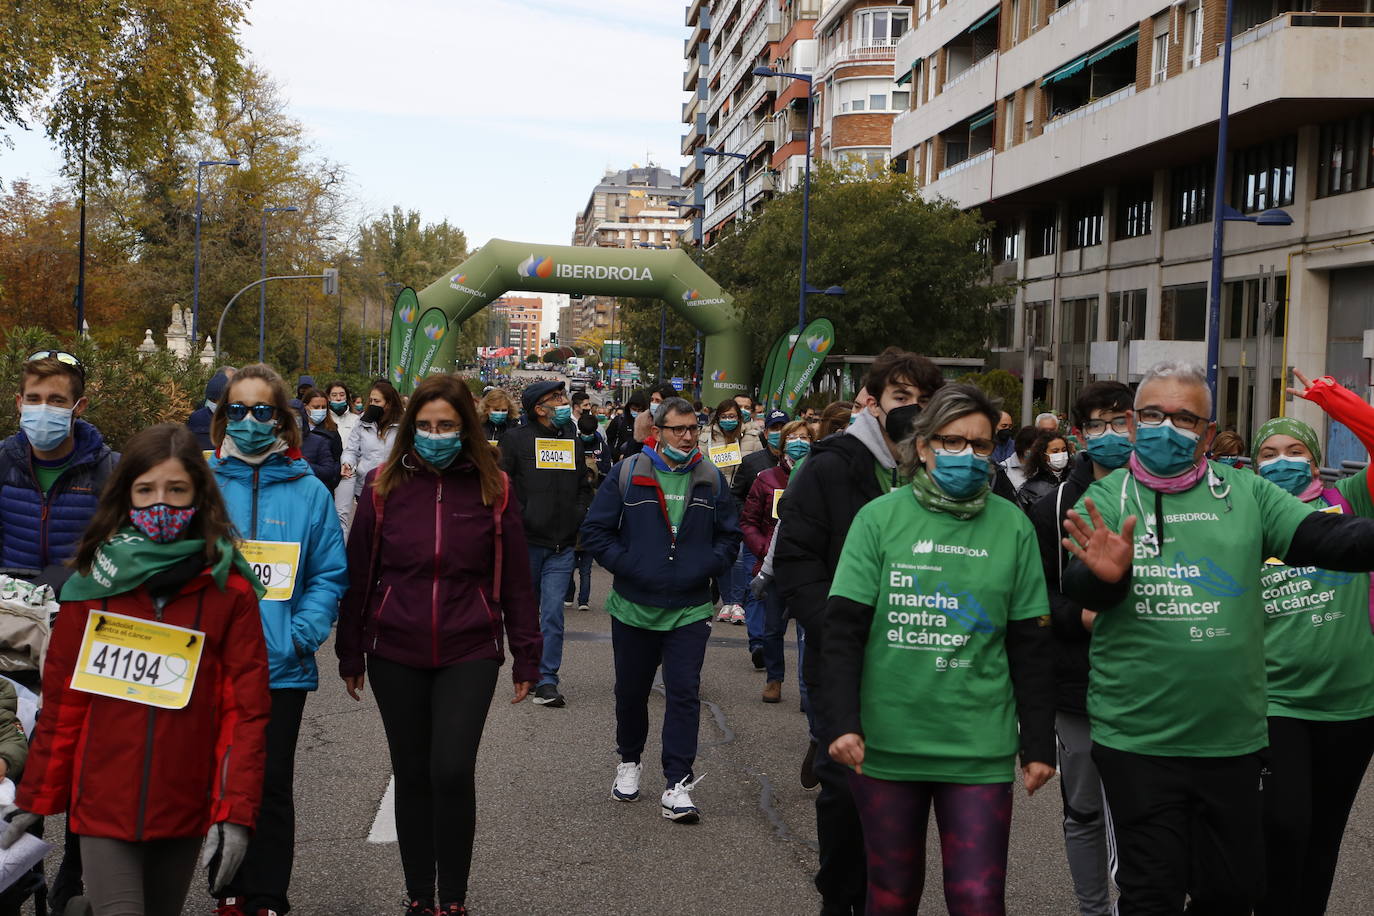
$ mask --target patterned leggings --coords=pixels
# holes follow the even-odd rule
[[[868,867],[866,916],[916,913],[924,890],[926,831],[930,807],[934,804],[942,852],[945,899],[950,916],[1005,916],[1004,896],[1012,804],[1012,783],[969,785],[946,783],[888,781],[851,773],[850,780],[864,833]]]

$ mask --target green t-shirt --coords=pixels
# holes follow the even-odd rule
[[[39,461],[35,456],[33,463],[34,472],[41,491],[45,494],[49,492],[55,483],[70,466],[70,455],[57,464],[50,464]]]
[[[684,608],[664,608],[639,604],[623,598],[613,589],[608,597],[606,607],[608,613],[623,623],[644,629],[663,631],[673,630],[711,617],[713,609],[710,603]],[[655,468],[653,473],[663,492],[667,513],[675,536],[684,516],[692,478],[690,469],[666,472]]]
[[[1204,757],[1232,756],[1253,752],[1267,745],[1264,629],[1259,569],[1267,557],[1285,555],[1296,527],[1313,510],[1263,478],[1212,461],[1212,469],[1224,480],[1217,498],[1206,480],[1180,494],[1163,494],[1164,542],[1159,550],[1154,545],[1155,494],[1123,468],[1090,485],[1083,498],[1092,498],[1108,527],[1118,531],[1125,516],[1137,515],[1132,581],[1127,599],[1112,607],[1099,608],[1092,639],[1088,708],[1094,741],[1119,750],[1149,755]],[[1083,518],[1089,517],[1081,499],[1076,509]]]
[[[1261,583],[1266,622],[1265,639],[1269,715],[1321,721],[1342,721],[1374,715],[1374,637],[1369,626],[1370,586],[1369,574],[1331,571],[1312,567],[1291,568],[1271,558],[1261,570]],[[1367,469],[1335,484],[1356,515],[1374,519],[1374,508],[1366,482]],[[1321,496],[1308,505],[1318,509],[1328,508],[1328,502]]]
[[[881,492],[885,493],[903,489],[910,483],[910,478],[903,476],[898,468],[887,468],[879,461],[875,459],[874,463],[875,471]]]
[[[866,747],[863,773],[882,779],[980,784],[1013,780],[1018,734],[1005,642],[1006,622],[1048,615],[1047,593],[1034,531],[1026,515],[1010,502],[990,499],[984,511],[966,521],[921,507],[909,486],[874,499],[859,511],[849,531],[829,594],[876,608],[865,652],[860,694],[860,712]]]

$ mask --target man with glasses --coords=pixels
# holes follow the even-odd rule
[[[1263,477],[1202,458],[1216,433],[1205,370],[1185,363],[1163,362],[1148,369],[1135,396],[1129,431],[1135,446],[1126,466],[1091,484],[1065,523],[1065,546],[1076,558],[1065,567],[1061,590],[1080,605],[1095,610],[1087,701],[1094,761],[1100,774],[1114,832],[1120,914],[1180,913],[1188,896],[1191,912],[1250,913],[1264,887],[1264,836],[1261,797],[1261,755],[1268,743],[1264,632],[1266,613],[1260,573],[1269,557],[1294,567],[1311,567],[1312,589],[1320,589],[1328,571],[1364,572],[1374,568],[1374,520],[1314,510]],[[1281,599],[1302,602],[1302,592]]]
[[[1108,837],[1100,778],[1091,758],[1091,740],[1087,709],[1090,632],[1085,625],[1095,614],[1062,593],[1061,573],[1071,557],[1061,546],[1063,520],[1091,484],[1126,464],[1133,450],[1128,431],[1132,397],[1129,387],[1114,380],[1086,384],[1073,406],[1073,420],[1086,443],[1068,474],[1053,493],[1036,502],[1028,514],[1036,530],[1049,597],[1055,652],[1056,698],[1056,729],[1062,793],[1065,848],[1081,916],[1107,916],[1111,911],[1108,877]]]
[[[118,458],[106,445],[98,429],[81,418],[87,407],[84,369],[77,358],[63,351],[47,350],[33,353],[25,363],[15,404],[20,418],[20,431],[0,444],[0,566],[41,570],[49,580],[66,578],[65,561],[71,557],[98,504],[99,495]]]
[[[572,580],[578,530],[592,497],[591,475],[586,466],[586,447],[578,435],[564,381],[542,381],[525,387],[521,400],[526,423],[507,432],[501,442],[501,465],[508,475],[521,507],[535,592],[539,597],[543,652],[539,678],[532,695],[536,705],[558,708],[567,704],[558,687],[564,637],[564,596]]]
[[[615,579],[605,607],[611,617],[615,673],[616,737],[619,760],[611,797],[628,803],[639,799],[641,758],[648,734],[648,698],[660,665],[666,697],[661,743],[663,771],[667,787],[661,797],[661,815],[677,823],[697,823],[700,814],[690,795],[700,777],[694,775],[700,716],[699,686],[712,616],[711,579],[726,574],[735,559],[741,539],[736,506],[719,469],[701,455],[696,445],[700,429],[691,403],[677,396],[663,400],[655,419],[654,435],[643,450],[616,465],[600,487],[582,529],[583,545]]]

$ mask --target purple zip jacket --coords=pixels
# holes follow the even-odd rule
[[[483,504],[476,468],[461,456],[451,467],[437,474],[427,469],[417,471],[385,499],[376,580],[364,609],[376,519],[371,474],[359,499],[347,546],[350,583],[340,609],[336,647],[341,677],[363,675],[367,653],[416,668],[436,668],[478,659],[492,659],[504,664],[503,635],[511,646],[514,682],[537,680],[542,643],[528,563],[528,552],[517,500],[508,499],[499,511],[501,550],[496,549],[498,511]]]

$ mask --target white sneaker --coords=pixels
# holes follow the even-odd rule
[[[716,618],[716,622],[728,623],[736,606],[729,604],[723,604]]]
[[[563,606],[565,611],[571,610],[573,606],[573,601],[564,601]]]
[[[729,622],[735,625],[741,625],[745,623],[745,612],[743,607],[739,605],[733,605]]]
[[[661,804],[663,816],[677,823],[694,824],[700,821],[699,810],[693,803],[689,794],[704,777],[703,775],[690,782],[685,779],[665,791],[661,798]]]
[[[642,766],[638,763],[622,762],[617,767],[616,775],[613,786],[612,798],[624,802],[632,802],[638,800],[640,793],[639,789]]]

